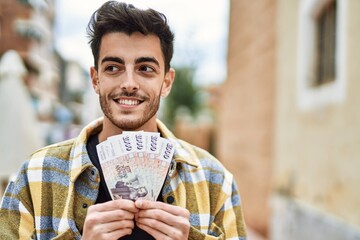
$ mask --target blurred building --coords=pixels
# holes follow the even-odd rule
[[[52,113],[51,104],[57,98],[59,74],[57,65],[54,57],[53,36],[53,23],[54,15],[52,1],[36,0],[38,1],[28,1],[0,0],[0,57],[3,67],[8,69],[3,69],[1,79],[2,103],[5,107],[2,114],[1,127],[4,129],[2,137],[2,143],[7,142],[5,147],[1,149],[2,159],[0,162],[1,172],[1,181],[0,195],[9,176],[16,173],[21,164],[31,152],[42,146],[45,143],[43,133],[38,125],[38,119],[42,120],[49,119]],[[20,69],[18,73],[10,69]],[[21,59],[17,60],[16,55],[20,55]],[[15,127],[12,131],[4,131],[7,129],[11,129]],[[21,70],[24,64],[27,69]],[[14,89],[7,89],[10,85]],[[10,106],[10,109],[4,110]],[[5,62],[10,60],[13,62]],[[21,149],[15,150],[20,147]]]
[[[84,95],[90,88],[89,76],[79,63],[65,59],[62,56],[55,48],[55,35],[54,30],[56,10],[54,0],[0,0],[0,57],[6,51],[10,49],[16,50],[21,56],[27,67],[28,73],[24,80],[32,97],[33,105],[37,112],[39,119],[42,124],[45,139],[50,143],[60,137],[53,138],[49,132],[53,129],[53,125],[63,125],[71,122],[82,123],[83,107],[83,99]],[[66,133],[62,139],[66,138]]]
[[[219,128],[217,132],[219,138],[218,149],[219,158],[232,170],[238,183],[242,197],[247,225],[273,240],[322,239],[360,239],[360,215],[357,209],[360,202],[360,175],[357,171],[360,167],[360,114],[358,107],[360,100],[360,83],[357,79],[360,74],[359,62],[360,54],[360,0],[256,0],[251,2],[244,0],[231,0],[228,60],[228,77],[222,88],[221,106],[218,108]]]
[[[54,17],[54,10],[53,1],[37,0],[38,1],[16,0],[1,0],[0,5],[0,56],[6,51],[10,49],[15,50],[19,53],[25,62],[32,76],[27,81],[28,87],[36,92],[46,93],[55,99],[58,91],[59,71],[57,64],[54,47],[53,33]]]
[[[232,0],[230,4],[230,18],[228,52],[228,77],[222,87],[221,99],[217,114],[219,122],[217,151],[219,158],[233,173],[238,183],[243,202],[246,221],[251,228],[265,235],[267,231],[270,214],[269,199],[272,187],[271,178],[272,178],[274,127],[274,123],[276,67],[276,2],[272,0],[257,0],[253,1],[239,0]]]
[[[48,1],[42,0],[31,1],[23,0],[2,0],[0,3],[0,56],[4,54],[7,50],[14,50],[18,52],[22,58],[27,68],[27,74],[24,81],[31,95],[33,105],[41,122],[51,122],[54,120],[53,115],[54,103],[59,100],[60,63],[61,59],[55,52],[54,41],[54,20],[55,14],[54,3],[52,0]]]
[[[25,64],[27,72],[23,79],[23,83],[31,96],[30,101],[36,112],[37,121],[40,123],[40,131],[44,145],[70,138],[77,134],[84,115],[83,98],[84,93],[88,91],[90,82],[89,77],[84,70],[78,63],[66,60],[62,58],[61,54],[56,51],[55,46],[54,37],[55,11],[54,0],[0,0],[0,59],[4,54],[10,50],[14,50],[20,55],[22,60]],[[6,171],[6,161],[0,161],[0,167]],[[32,152],[28,152],[26,156],[21,157],[18,161],[24,160]],[[14,147],[12,151],[17,151]],[[20,129],[25,126],[19,126]],[[0,196],[2,191],[0,187]]]
[[[206,150],[213,154],[215,150],[213,146],[214,142],[214,124],[211,116],[207,113],[205,111],[199,114],[201,116],[196,118],[185,111],[181,111],[179,112],[175,121],[175,125],[173,130],[175,134],[178,138],[182,139],[196,146]]]

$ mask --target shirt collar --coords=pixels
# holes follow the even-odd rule
[[[93,166],[89,157],[86,147],[87,140],[89,139],[90,135],[101,130],[103,121],[103,120],[102,116],[101,118],[97,119],[90,123],[85,127],[82,130],[76,139],[75,139],[73,147],[71,151],[70,157],[71,165],[70,163],[71,168],[71,172],[70,175],[71,181],[75,181],[79,174],[89,167]]]

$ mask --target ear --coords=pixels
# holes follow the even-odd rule
[[[167,97],[171,90],[175,77],[175,70],[172,68],[170,68],[168,72],[165,75],[165,76],[161,91],[161,96],[163,97]]]
[[[90,75],[92,80],[92,84],[93,88],[98,95],[99,93],[99,82],[97,70],[93,67],[91,67],[90,70]]]

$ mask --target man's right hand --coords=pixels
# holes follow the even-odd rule
[[[86,215],[83,231],[83,235],[82,240],[95,239],[100,240],[104,239],[115,240],[127,235],[131,234],[134,227],[134,217],[138,210],[135,206],[134,202],[130,200],[120,199],[116,200],[110,201],[107,202],[90,206],[87,212],[87,217]]]

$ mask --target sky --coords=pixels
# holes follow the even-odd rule
[[[175,41],[174,54],[172,62],[172,67],[183,66],[196,66],[195,81],[201,85],[208,85],[221,83],[226,77],[226,65],[228,25],[229,1],[225,0],[129,0],[125,0],[125,2],[131,3],[137,7],[144,8],[152,8],[165,14],[168,19],[170,27],[175,34]],[[55,39],[55,46],[63,57],[68,60],[73,60],[78,61],[86,70],[93,64],[93,60],[86,33],[86,27],[92,13],[103,4],[105,0],[56,0]]]

